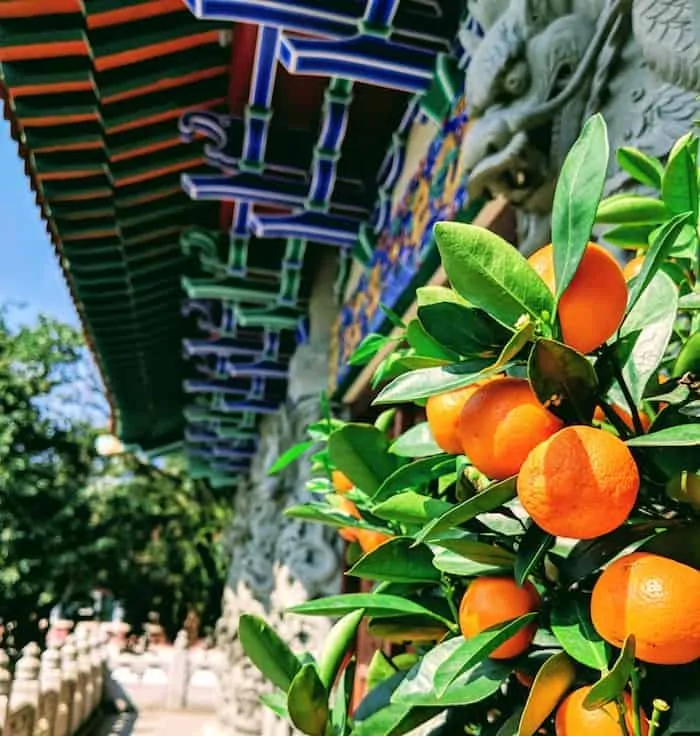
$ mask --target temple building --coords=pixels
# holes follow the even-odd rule
[[[272,478],[266,472],[280,453],[303,437],[305,426],[319,416],[322,391],[346,417],[371,419],[371,366],[352,367],[347,360],[367,334],[391,335],[393,314],[411,315],[417,286],[444,282],[431,229],[438,220],[459,219],[489,227],[525,251],[545,241],[555,173],[587,114],[601,109],[609,123],[612,145],[633,145],[662,157],[697,116],[698,62],[670,64],[654,34],[637,18],[630,28],[614,2],[570,3],[523,22],[517,0],[31,0],[6,0],[0,4],[0,79],[5,115],[107,392],[113,415],[112,433],[126,446],[156,455],[183,451],[192,474],[230,492],[237,516],[228,538],[232,561],[217,640],[229,657],[221,716],[222,734],[287,734],[289,729],[259,704],[263,681],[245,659],[236,637],[236,619],[241,612],[259,612],[301,648],[321,643],[330,623],[281,615],[289,604],[342,590],[343,551],[334,532],[281,516],[285,507],[309,498],[303,462]],[[632,186],[611,161],[609,192]],[[361,664],[376,645],[363,636]],[[417,417],[399,414],[403,426]]]

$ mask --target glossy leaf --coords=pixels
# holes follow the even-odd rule
[[[558,601],[552,609],[550,617],[552,631],[563,648],[573,659],[590,668],[601,670],[607,669],[609,657],[609,648],[596,631],[591,621],[590,614],[590,599],[582,597],[572,593],[567,595]]]
[[[463,502],[433,521],[426,525],[416,537],[417,541],[422,541],[438,534],[443,531],[462,524],[476,517],[481,513],[494,510],[516,497],[516,478],[514,477],[493,484],[475,496]]]
[[[274,685],[286,693],[301,667],[300,662],[286,644],[264,620],[251,614],[241,614],[238,625],[238,637],[246,655],[260,672]]]
[[[600,708],[616,699],[626,688],[634,665],[635,653],[635,637],[630,634],[626,638],[619,656],[610,671],[601,678],[590,690],[583,701],[583,707],[589,710]]]
[[[573,685],[576,679],[576,670],[573,662],[565,652],[556,653],[544,663],[538,672],[529,693],[520,721],[519,727],[517,732],[518,736],[533,736]]]
[[[700,524],[695,524],[665,531],[648,540],[641,546],[640,550],[665,557],[700,570]]]
[[[416,351],[419,356],[433,358],[449,362],[453,362],[459,359],[460,354],[449,348],[434,338],[424,327],[418,319],[414,319],[408,325],[406,331],[406,339],[409,345]]]
[[[664,223],[668,220],[671,214],[663,202],[651,197],[627,194],[620,194],[607,198],[600,203],[597,213],[596,221],[603,224],[652,225]]]
[[[410,428],[397,438],[392,444],[390,448],[390,452],[395,455],[401,457],[418,458],[444,454],[442,449],[436,444],[427,422],[422,422]]]
[[[636,407],[640,405],[649,381],[657,372],[673,333],[678,301],[678,289],[664,272],[658,272],[622,325],[620,335],[623,340],[631,336],[634,340],[632,349],[622,365],[622,374]],[[616,384],[610,396],[617,404],[626,408],[626,399]]]
[[[577,270],[590,238],[596,215],[598,204],[602,194],[608,166],[609,148],[606,124],[602,116],[598,113],[587,120],[579,136],[567,154],[558,177],[552,211],[552,244],[555,279],[555,302],[560,299]]]
[[[461,533],[454,534],[455,529],[437,537],[431,537],[430,544],[448,550],[468,559],[483,565],[488,565],[500,567],[512,567],[515,561],[515,554],[508,550],[490,543],[475,540],[469,535]]]
[[[450,510],[454,505],[410,490],[390,497],[372,509],[372,513],[379,518],[400,523],[415,524],[424,524]]]
[[[418,308],[418,316],[426,331],[441,344],[463,356],[488,358],[497,354],[510,337],[510,332],[482,310],[451,302],[432,304]]]
[[[519,722],[523,711],[523,707],[517,707],[500,726],[498,731],[494,736],[516,736],[518,731]]]
[[[573,349],[557,341],[546,339],[539,339],[535,344],[528,363],[528,378],[536,396],[551,412],[567,422],[587,424],[592,420],[597,398],[598,381],[594,367],[584,356]]]
[[[352,482],[355,486],[370,495],[375,493],[383,481],[397,469],[397,460],[388,453],[389,443],[384,434],[371,425],[357,424],[347,424],[329,437],[328,447],[330,458],[334,466],[341,470]]]
[[[631,147],[622,147],[617,150],[617,160],[620,166],[639,182],[649,187],[659,190],[661,189],[662,180],[664,169],[660,161],[657,159]]]
[[[498,371],[491,368],[492,361],[484,359],[467,361],[450,365],[427,368],[416,370],[398,377],[382,390],[373,402],[375,405],[410,402],[447,392],[470,385],[487,377]]]
[[[354,715],[356,723],[364,721],[380,711],[387,709],[391,704],[391,698],[394,692],[406,675],[406,671],[397,671],[392,669],[393,673],[375,686],[362,700],[358,705]]]
[[[501,558],[497,558],[490,562],[482,562],[477,559],[464,556],[456,552],[446,549],[437,549],[433,562],[434,566],[439,570],[448,574],[464,578],[474,577],[489,574],[496,574],[501,573],[508,569],[512,568],[512,562],[506,562]]]
[[[329,692],[334,683],[345,655],[352,645],[358,628],[364,614],[364,609],[359,609],[344,616],[334,624],[324,640],[323,649],[318,661],[318,674],[321,681]]]
[[[435,225],[435,237],[445,270],[454,289],[472,304],[484,310],[506,327],[514,327],[523,314],[529,314],[533,320],[549,319],[553,313],[553,298],[547,287],[521,254],[512,246],[493,232],[468,224],[453,222],[441,222]]]
[[[270,693],[264,693],[260,695],[260,702],[265,706],[280,719],[285,719],[288,717],[287,704],[287,699],[286,694],[279,690],[276,690]]]
[[[527,321],[512,335],[501,351],[495,363],[491,366],[491,370],[502,370],[523,351],[529,343],[533,340],[535,333],[535,322]]]
[[[315,502],[308,503],[288,508],[282,513],[288,518],[292,518],[329,525],[338,528],[352,527],[361,528],[374,529],[378,531],[382,531],[381,527],[376,527],[354,517],[349,515],[339,508],[335,508],[327,504]]]
[[[352,732],[352,736],[377,736],[381,734],[385,736],[402,736],[410,733],[435,716],[440,712],[441,708],[416,707],[400,704],[390,704],[367,719],[356,724]]]
[[[663,177],[662,192],[664,202],[671,212],[676,213],[693,212],[697,217],[698,205],[698,173],[696,160],[698,147],[698,140],[691,131],[677,141],[671,150]]]
[[[382,349],[392,342],[392,339],[379,334],[371,333],[366,335],[350,357],[348,361],[349,365],[360,366],[369,363],[375,356]]]
[[[556,540],[555,537],[541,529],[533,521],[527,530],[520,543],[515,560],[514,567],[514,574],[516,581],[519,585],[523,585],[529,575],[536,566],[543,560],[548,550],[552,548]]]
[[[386,500],[395,494],[402,491],[419,489],[425,486],[430,482],[455,469],[455,458],[442,453],[439,457],[430,456],[402,466],[393,472],[390,476],[386,478],[373,496],[375,502]]]
[[[694,292],[683,296],[680,300],[679,305],[682,309],[691,310],[700,310],[700,292]]]
[[[416,289],[416,303],[419,310],[424,307],[436,304],[451,303],[466,307],[470,307],[469,303],[464,299],[455,291],[449,287],[437,285],[428,285]]]
[[[438,706],[465,705],[482,701],[497,691],[503,681],[509,674],[511,666],[506,663],[488,659],[463,673],[440,696],[435,690],[434,682],[437,670],[463,643],[463,637],[456,637],[435,647],[426,654],[417,665],[408,672],[392,696],[392,702],[408,705]]]
[[[315,667],[311,664],[305,664],[296,675],[289,688],[287,700],[287,708],[291,721],[301,732],[310,736],[325,736],[326,728],[329,717],[328,696],[325,688],[320,680]]]
[[[422,615],[444,622],[444,618],[435,612],[411,600],[398,596],[379,593],[357,593],[332,596],[305,602],[289,608],[288,612],[306,615],[327,616],[341,616],[356,610],[363,608],[367,616],[389,616]]]
[[[427,546],[421,545],[411,549],[413,539],[406,537],[396,537],[386,542],[368,554],[364,555],[346,574],[352,576],[372,580],[405,583],[437,582],[440,578],[440,573],[433,565],[433,554]]]
[[[654,225],[619,225],[606,231],[603,237],[605,241],[618,247],[635,250],[648,248],[649,244],[649,239],[656,226]]]
[[[629,439],[626,443],[630,446],[639,447],[692,447],[700,445],[700,424],[689,424],[671,427]]]
[[[438,696],[442,696],[459,676],[484,660],[501,645],[524,628],[532,624],[537,619],[538,613],[530,613],[512,620],[501,623],[482,632],[469,639],[465,639],[437,669],[434,678],[434,685]]]
[[[303,456],[316,443],[312,440],[308,440],[294,445],[281,455],[273,464],[268,471],[268,475],[274,475]]]
[[[627,310],[629,314],[651,281],[657,273],[661,264],[668,256],[689,217],[689,213],[684,213],[675,216],[663,225],[654,239],[647,252],[640,271],[631,284]]]

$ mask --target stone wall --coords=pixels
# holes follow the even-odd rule
[[[309,650],[317,654],[331,624],[324,618],[284,615],[284,610],[290,606],[312,598],[340,593],[342,573],[341,548],[337,534],[324,526],[286,519],[283,515],[284,508],[310,500],[304,485],[309,477],[308,463],[296,463],[277,476],[269,477],[267,471],[280,454],[304,437],[305,427],[320,417],[320,394],[327,384],[330,329],[337,313],[332,287],[338,262],[331,252],[320,264],[309,307],[310,335],[308,343],[299,347],[291,363],[287,401],[277,414],[263,418],[260,428],[260,445],[248,478],[238,486],[235,501],[235,520],[227,536],[232,560],[223,601],[223,615],[218,626],[217,642],[227,660],[222,676],[221,688],[223,693],[219,716],[222,736],[287,736],[293,732],[291,727],[275,718],[260,702],[260,695],[270,690],[260,674],[245,658],[237,634],[237,623],[241,613],[254,613],[267,619],[295,651]]]

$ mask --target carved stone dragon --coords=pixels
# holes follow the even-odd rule
[[[680,136],[687,132],[698,115],[697,95],[700,90],[700,0],[469,0],[469,10],[485,32],[482,39],[464,32],[462,41],[472,53],[466,79],[466,94],[473,122],[463,142],[462,160],[469,175],[470,196],[502,195],[519,210],[522,250],[528,252],[548,241],[548,222],[557,175],[565,156],[587,117],[600,110],[608,125],[611,149],[630,145],[663,159]],[[611,157],[605,195],[636,187]]]

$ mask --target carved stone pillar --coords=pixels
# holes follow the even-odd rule
[[[332,623],[324,619],[285,615],[285,609],[304,600],[340,593],[342,566],[338,536],[325,527],[285,518],[282,512],[288,507],[310,500],[305,484],[309,477],[309,468],[304,462],[296,463],[277,476],[268,477],[268,470],[280,454],[304,437],[305,427],[320,417],[320,392],[327,384],[330,327],[335,313],[332,291],[336,259],[328,258],[321,263],[309,310],[311,325],[310,341],[298,349],[291,363],[287,401],[277,414],[263,419],[260,426],[260,445],[248,478],[239,485],[235,502],[235,520],[227,534],[232,561],[223,600],[224,613],[217,627],[217,644],[224,654],[226,663],[221,672],[223,701],[219,712],[221,733],[239,736],[287,736],[294,732],[259,703],[260,694],[269,691],[269,686],[245,657],[237,637],[237,622],[242,613],[258,614],[268,620],[295,651],[310,650],[317,654]]]

